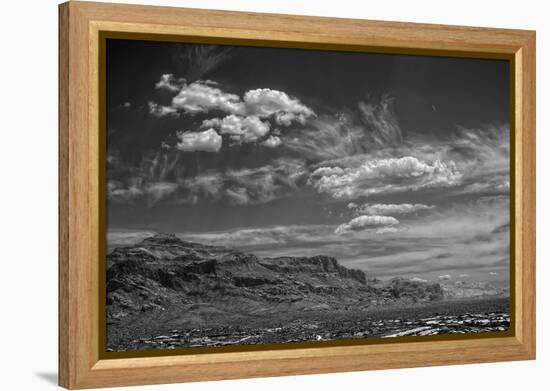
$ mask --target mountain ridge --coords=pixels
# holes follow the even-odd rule
[[[335,258],[324,255],[305,257],[283,257],[263,258],[231,248],[184,241],[173,234],[157,234],[131,246],[119,247],[107,255],[106,301],[107,309],[108,338],[137,335],[161,327],[204,327],[215,324],[233,324],[283,313],[296,314],[311,311],[361,311],[373,306],[401,305],[442,300],[443,293],[440,285],[395,278],[386,282],[370,279],[364,271],[343,267]]]

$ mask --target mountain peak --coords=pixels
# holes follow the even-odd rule
[[[153,236],[147,238],[142,241],[145,242],[152,242],[160,244],[165,244],[182,243],[182,240],[178,238],[175,234],[171,233],[158,233]]]

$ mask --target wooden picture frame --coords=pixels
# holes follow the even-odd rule
[[[304,374],[534,359],[535,355],[535,32],[531,31],[297,16],[70,1],[59,6],[59,385],[70,389]],[[125,358],[104,358],[99,349],[101,318],[104,314],[98,298],[105,298],[100,291],[103,269],[99,260],[104,256],[101,207],[104,175],[100,162],[105,155],[100,129],[103,118],[99,76],[100,36],[104,32],[150,34],[181,39],[192,37],[195,42],[239,43],[281,47],[305,47],[309,48],[510,59],[511,65],[511,137],[512,151],[511,190],[513,194],[511,255],[515,260],[511,273],[513,316],[512,330],[506,337],[416,341],[283,349],[269,349]]]

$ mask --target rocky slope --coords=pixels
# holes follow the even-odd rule
[[[369,279],[363,271],[345,268],[333,258],[325,256],[261,258],[226,247],[217,247],[182,241],[174,235],[159,234],[144,240],[140,244],[115,249],[107,256],[107,310],[108,340],[127,338],[146,333],[154,334],[159,328],[178,327],[202,327],[220,324],[235,324],[265,320],[265,315],[296,314],[314,311],[343,311],[363,309],[390,304],[406,304],[435,301],[443,299],[443,292],[439,283],[431,284],[398,278],[385,282]]]

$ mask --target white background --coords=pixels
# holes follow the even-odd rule
[[[57,1],[52,0],[1,1],[0,92],[1,106],[0,137],[0,240],[1,360],[0,390],[38,390],[55,388],[57,368]],[[488,1],[472,0],[448,1],[400,0],[374,1],[346,0],[325,1],[319,0],[220,0],[140,1],[136,3],[326,16],[529,29],[537,30],[537,99],[538,103],[537,128],[538,205],[537,232],[538,361],[349,373],[172,385],[152,387],[146,386],[138,389],[207,391],[221,388],[225,390],[358,389],[454,390],[477,389],[493,390],[544,389],[550,367],[550,347],[548,341],[549,307],[547,301],[549,294],[547,257],[550,253],[549,234],[550,187],[545,174],[550,165],[548,126],[549,61],[548,54],[549,23],[544,1]]]

